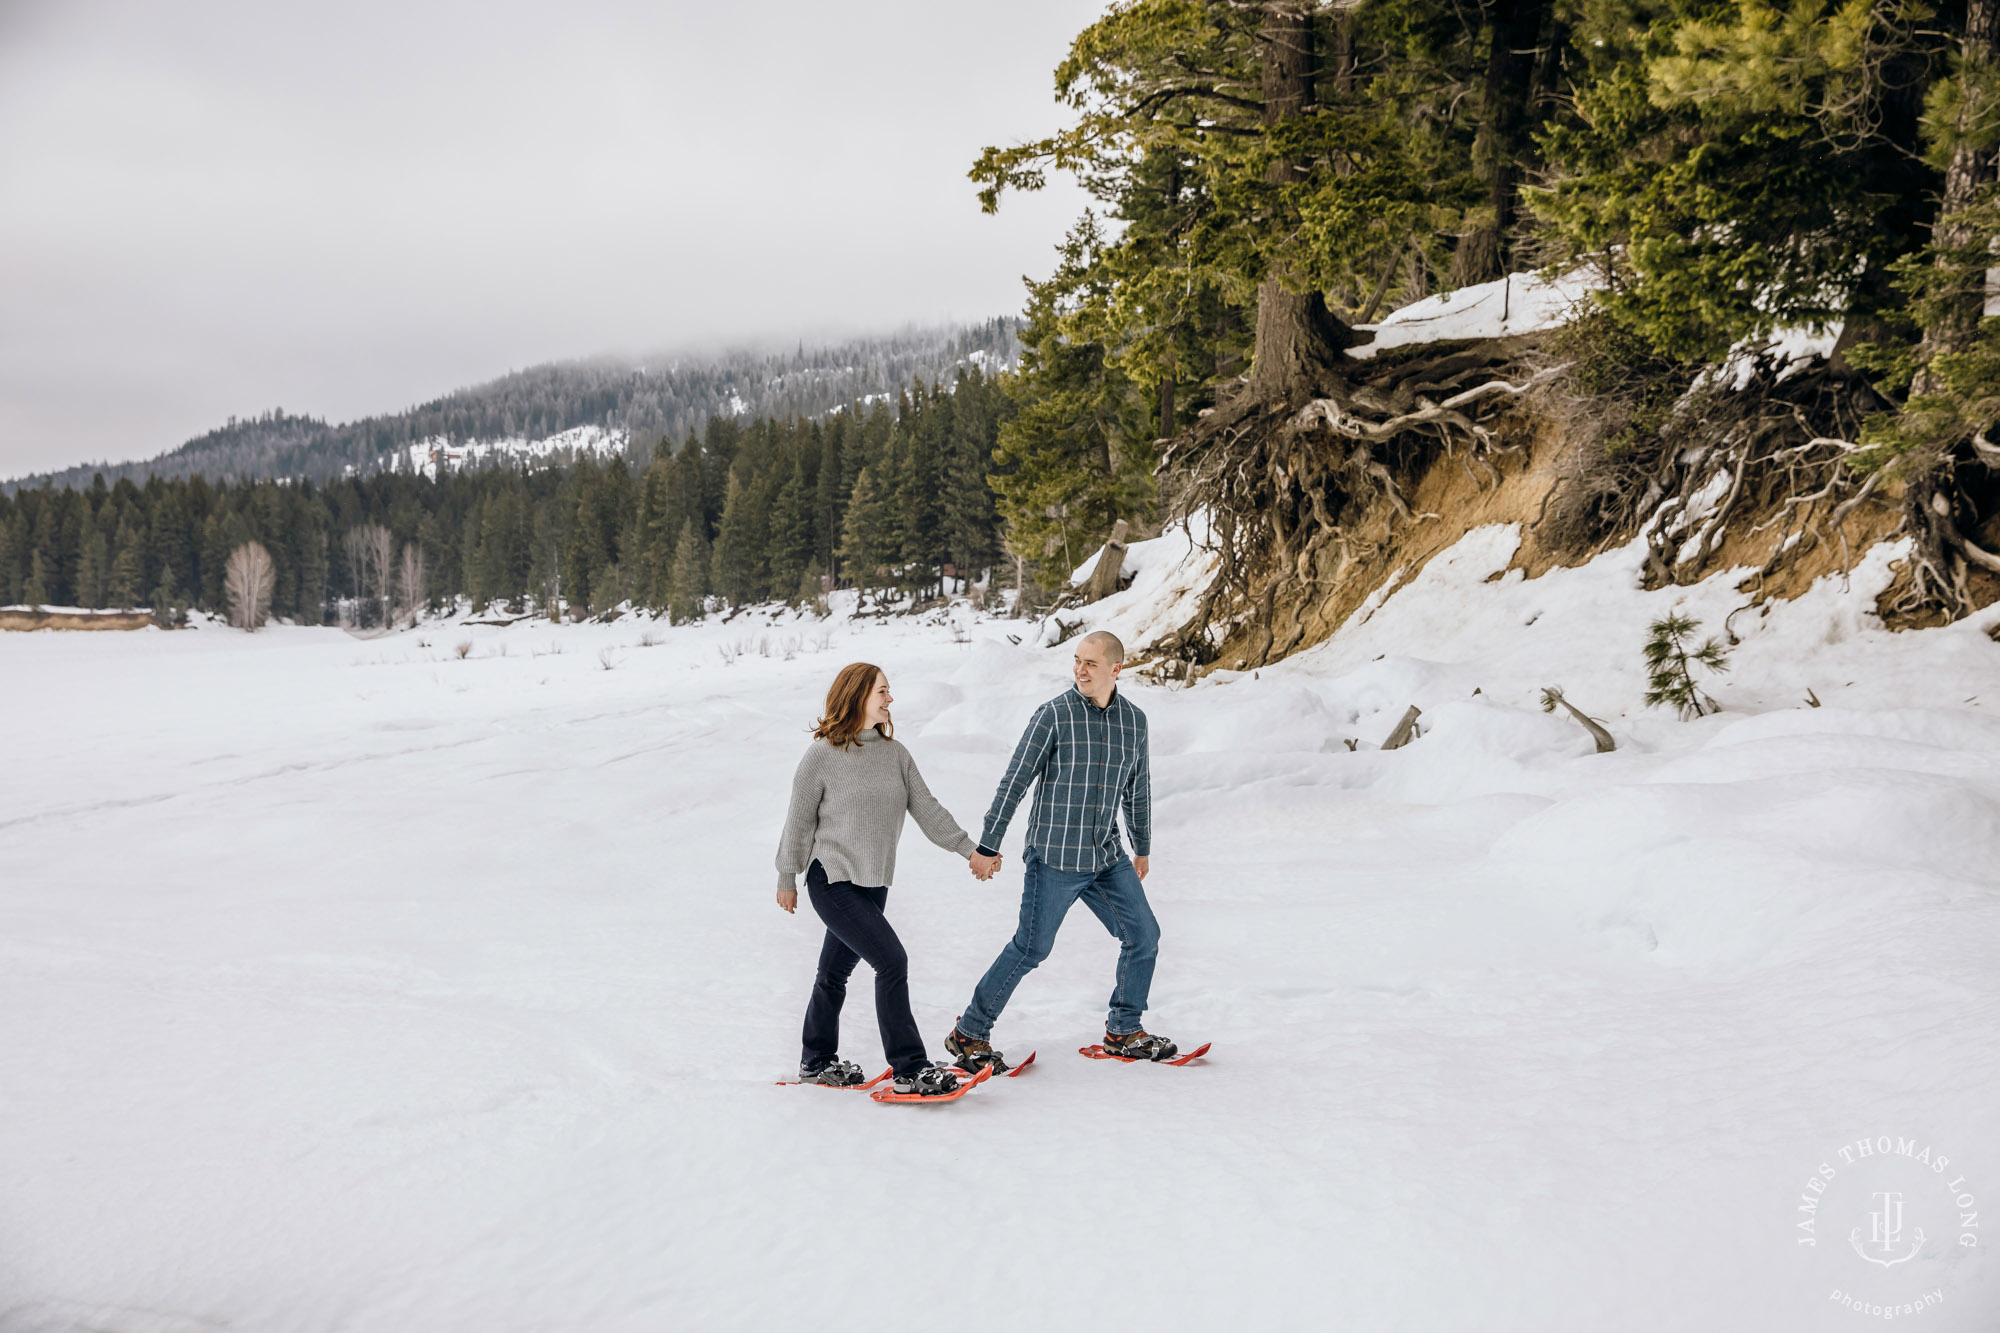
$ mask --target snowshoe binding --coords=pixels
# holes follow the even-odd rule
[[[896,1074],[892,1083],[893,1092],[899,1096],[943,1096],[957,1093],[959,1086],[959,1071],[941,1064],[930,1064],[914,1074]]]
[[[990,1068],[995,1076],[1006,1074],[1010,1068],[1002,1054],[994,1049],[987,1040],[968,1036],[955,1026],[944,1042],[945,1050],[955,1058],[955,1067],[969,1074],[976,1073],[983,1068]]]
[[[800,1071],[800,1083],[813,1083],[836,1088],[859,1088],[867,1082],[866,1077],[861,1069],[852,1062],[835,1058],[822,1065],[810,1068],[802,1064]]]
[[[1107,1032],[1101,1049],[1109,1056],[1130,1060],[1166,1061],[1176,1055],[1178,1049],[1175,1043],[1165,1038],[1146,1032],[1142,1029],[1133,1033],[1120,1036]]]

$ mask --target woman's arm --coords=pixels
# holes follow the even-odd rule
[[[796,876],[808,867],[824,788],[821,748],[815,743],[802,758],[795,772],[789,806],[776,858],[779,905],[788,911],[794,910],[796,903]]]
[[[929,840],[939,847],[970,859],[976,848],[972,839],[929,790],[907,748],[898,745],[907,795],[906,808]]]

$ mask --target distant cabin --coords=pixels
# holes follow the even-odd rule
[[[152,612],[142,610],[98,610],[64,607],[51,608],[18,605],[0,607],[0,631],[73,630],[138,630],[153,623]]]

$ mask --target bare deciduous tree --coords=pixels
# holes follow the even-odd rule
[[[382,624],[386,627],[391,621],[393,538],[388,529],[380,524],[370,523],[350,527],[342,539],[357,602],[364,606],[372,602],[379,610]]]
[[[275,579],[275,568],[268,550],[259,542],[251,541],[238,546],[226,562],[224,586],[229,622],[233,626],[250,632],[259,628],[267,621]]]
[[[429,573],[427,556],[419,543],[406,543],[402,549],[397,574],[397,591],[402,613],[414,625],[419,611],[428,601],[428,587]]]

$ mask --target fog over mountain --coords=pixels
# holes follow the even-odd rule
[[[287,477],[323,478],[413,464],[410,447],[429,441],[441,447],[499,444],[498,454],[549,455],[533,446],[590,426],[623,438],[629,451],[646,454],[663,438],[678,444],[714,416],[810,418],[909,388],[914,380],[949,383],[959,368],[1004,369],[1016,362],[1018,320],[1010,317],[957,328],[909,329],[896,334],[780,353],[739,350],[708,356],[629,361],[610,359],[568,361],[529,367],[406,409],[337,424],[278,408],[228,422],[156,457],[127,463],[87,463],[5,482],[8,491],[26,483],[84,486],[98,473],[107,479],[204,476],[212,480]]]
[[[828,344],[899,328],[962,324],[1020,307],[1022,275],[1044,269],[1084,198],[1066,182],[1002,216],[983,216],[967,170],[986,144],[1054,130],[1060,117],[1047,74],[1096,0],[1022,0],[1002,8],[886,1],[857,7],[779,0],[752,9],[681,1],[575,0],[558,8],[516,0],[276,5],[250,0],[0,0],[0,474],[2,478],[150,456],[226,421],[272,407],[347,422],[516,369],[581,357],[634,357],[661,349]]]

